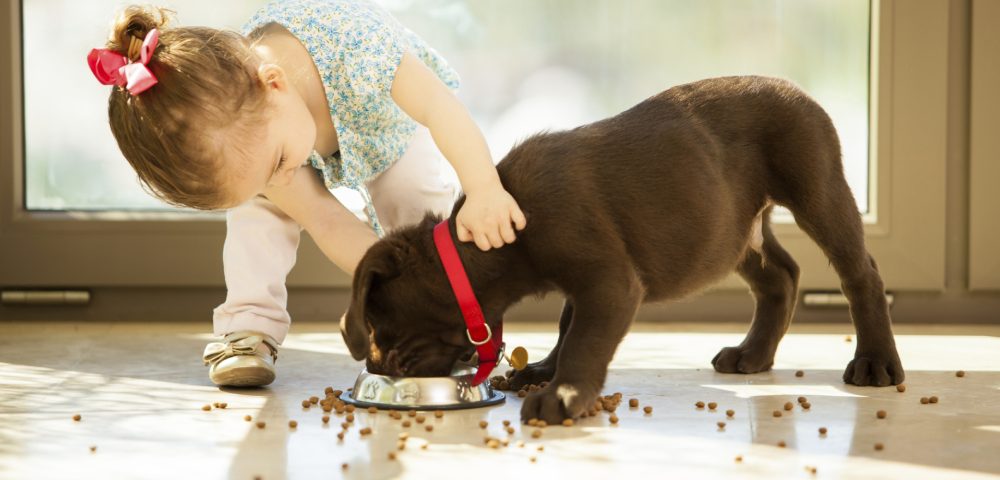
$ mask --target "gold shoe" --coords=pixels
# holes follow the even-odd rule
[[[224,338],[224,343],[211,343],[206,346],[203,356],[205,365],[210,365],[209,376],[212,382],[220,386],[250,387],[267,385],[273,382],[276,377],[274,363],[277,359],[277,345],[273,338],[258,332],[242,331],[228,334]]]

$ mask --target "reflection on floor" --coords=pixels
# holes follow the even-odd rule
[[[222,391],[211,386],[199,359],[209,324],[35,324],[0,322],[0,478],[237,478],[461,478],[495,471],[512,478],[790,478],[996,478],[1000,464],[1000,327],[896,327],[897,341],[908,375],[904,394],[893,388],[860,388],[844,385],[839,378],[856,344],[845,340],[850,326],[796,326],[783,341],[772,372],[747,376],[716,374],[708,363],[720,347],[739,343],[746,325],[637,325],[618,351],[604,393],[618,392],[654,409],[649,415],[624,403],[617,413],[621,423],[612,427],[606,414],[580,421],[575,427],[549,426],[537,440],[516,422],[521,401],[514,395],[499,407],[447,413],[440,419],[430,417],[431,433],[416,424],[406,429],[383,413],[361,412],[343,441],[336,440],[342,420],[336,415],[324,426],[319,408],[303,409],[300,402],[330,386],[343,389],[351,385],[362,365],[351,360],[334,325],[297,324],[281,351],[278,381],[268,389]],[[554,343],[556,325],[505,325],[507,345],[525,345],[533,359],[542,358]],[[508,439],[501,422],[508,418],[516,428],[508,446],[493,450],[482,443],[486,435]],[[410,432],[406,449],[389,461],[402,431]],[[694,408],[697,401],[718,402],[716,411]],[[797,405],[778,418],[771,415],[788,401]],[[201,406],[226,401],[228,408],[203,411]],[[798,407],[797,396],[807,396],[811,409]],[[938,396],[937,404],[920,404],[920,397]],[[375,431],[366,438],[358,433],[366,425]],[[486,432],[478,427],[481,419],[490,422]],[[879,409],[888,412],[885,420],[875,417]]]

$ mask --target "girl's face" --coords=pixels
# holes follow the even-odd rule
[[[258,138],[236,138],[233,132],[229,132],[228,145],[236,145],[245,155],[229,155],[224,160],[224,171],[228,172],[226,185],[231,201],[225,208],[237,206],[264,192],[268,188],[280,188],[290,183],[297,169],[306,164],[316,142],[316,124],[297,90],[291,86],[283,70],[278,65],[261,65],[258,73],[268,89],[268,111],[264,114],[265,124],[260,130],[262,136]]]

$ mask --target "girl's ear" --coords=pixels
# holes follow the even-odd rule
[[[283,68],[274,63],[263,63],[258,68],[257,74],[260,81],[265,84],[268,88],[272,88],[280,90],[285,90],[290,87],[287,80],[287,76]]]

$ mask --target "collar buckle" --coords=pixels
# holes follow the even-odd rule
[[[487,335],[485,339],[481,341],[475,341],[472,337],[471,332],[467,327],[466,331],[468,340],[474,345],[478,347],[478,346],[483,345],[489,342],[492,338],[492,332],[488,324],[484,323],[484,325],[487,331]]]

